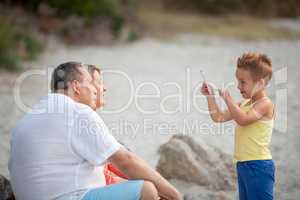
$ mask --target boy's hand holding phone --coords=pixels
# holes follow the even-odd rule
[[[213,89],[211,85],[210,85],[205,82],[203,82],[201,89],[201,93],[206,96],[213,95],[214,95]]]
[[[203,83],[201,89],[201,93],[206,96],[213,95],[214,95],[214,90],[212,86],[206,82],[206,80],[203,70],[200,70],[201,75],[203,80]]]

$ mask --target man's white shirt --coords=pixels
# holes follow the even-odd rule
[[[9,168],[12,186],[17,199],[24,200],[47,200],[54,199],[61,195],[75,191],[99,187],[103,187],[105,183],[103,172],[103,165],[107,159],[122,147],[110,133],[100,116],[88,106],[75,102],[70,98],[62,94],[51,93],[39,101],[30,112],[25,115],[18,123],[12,133],[11,148],[11,155],[9,164]]]

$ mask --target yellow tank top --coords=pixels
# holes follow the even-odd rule
[[[235,145],[234,156],[236,161],[262,160],[272,159],[271,153],[269,148],[271,140],[274,120],[273,119],[266,121],[260,120],[253,123],[245,126],[241,126],[237,125],[235,129]],[[241,103],[240,107],[243,111],[248,112],[252,108],[254,104],[250,104],[250,99]]]

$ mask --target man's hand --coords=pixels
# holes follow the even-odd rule
[[[182,198],[180,194],[174,186],[172,185],[165,179],[156,171],[150,167],[147,163],[136,155],[131,152],[130,152],[125,149],[122,148],[119,150],[109,158],[109,161],[112,162],[112,163],[129,177],[129,179],[136,179],[147,180],[147,181],[152,183],[157,190],[158,195],[160,198],[163,197],[163,199],[170,200],[182,200]]]
[[[176,188],[171,189],[174,191],[169,190],[169,194],[164,194],[167,195],[168,195],[168,197],[160,195],[159,198],[160,196],[159,200],[183,200],[183,198],[181,194],[176,190]]]

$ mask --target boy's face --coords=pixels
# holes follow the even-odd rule
[[[240,92],[243,97],[243,98],[248,99],[252,97],[258,90],[258,82],[255,82],[252,77],[250,72],[246,70],[237,68],[236,73],[236,78],[238,82],[238,87],[237,87],[240,91]]]

